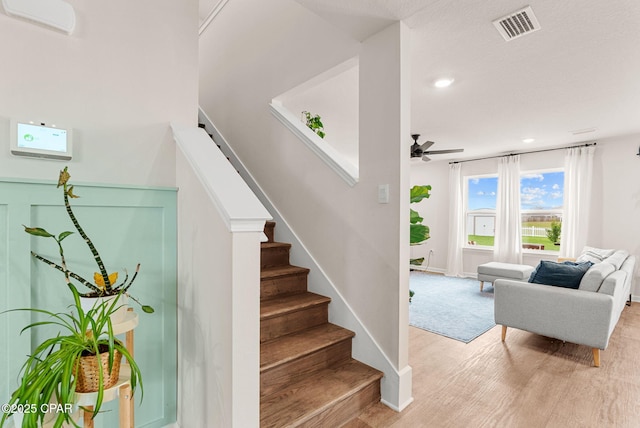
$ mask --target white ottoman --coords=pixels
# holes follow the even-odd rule
[[[535,268],[527,265],[495,262],[490,262],[477,266],[477,277],[480,282],[480,291],[483,291],[484,282],[489,282],[493,283],[496,279],[502,278],[523,281],[527,281]]]

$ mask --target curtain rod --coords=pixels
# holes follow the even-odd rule
[[[480,158],[464,160],[456,161],[449,162],[449,164],[453,164],[469,162],[503,157],[506,156],[513,156],[523,154],[528,154],[545,152],[558,150],[562,150],[566,149],[583,147],[596,146],[597,142],[592,142],[594,143],[589,143],[571,146],[546,149],[531,151],[522,152],[497,155]]]

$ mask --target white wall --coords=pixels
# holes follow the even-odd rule
[[[617,248],[626,249],[640,259],[640,225],[637,221],[640,216],[640,158],[636,155],[640,141],[640,134],[598,140],[594,160],[592,206],[589,214],[591,227],[587,245],[604,248]],[[412,163],[411,176],[411,184],[431,184],[433,188],[431,197],[415,206],[425,219],[424,223],[431,227],[431,238],[426,244],[412,248],[412,257],[427,256],[430,248],[434,250],[430,267],[436,271],[443,271],[446,266],[446,257],[448,245],[447,237],[449,221],[448,212],[448,162],[433,162],[426,163]],[[563,150],[521,156],[521,171],[562,167],[564,160]],[[464,272],[471,275],[475,274],[477,265],[492,260],[492,251],[477,249],[464,249]],[[497,172],[497,159],[463,163],[463,175],[489,174]],[[524,263],[536,266],[541,257],[534,253],[525,254]],[[634,296],[640,296],[640,281],[636,278]],[[554,255],[547,255],[544,259],[553,259]]]
[[[614,138],[599,142],[594,161],[592,208],[590,216],[591,234],[588,241],[588,245],[604,248],[619,248],[626,249],[640,260],[640,200],[640,159],[637,155],[640,142],[640,134]],[[633,295],[640,299],[640,280],[636,275]]]
[[[75,31],[71,36],[0,13],[0,54],[2,66],[0,74],[0,175],[7,177],[54,179],[62,165],[69,164],[77,182],[86,181],[171,186],[175,184],[175,158],[169,125],[170,121],[195,124],[197,117],[197,46],[198,4],[196,0],[181,1],[157,0],[93,2],[67,0],[76,10],[77,22]],[[9,154],[8,117],[66,124],[74,128],[74,159],[69,162],[18,158]]]
[[[408,231],[406,226],[408,169],[403,179],[401,164],[406,161],[406,137],[409,133],[407,107],[401,94],[408,89],[400,84],[400,75],[408,71],[401,59],[406,53],[401,47],[407,37],[399,26],[379,38],[366,41],[363,45],[341,34],[321,19],[291,0],[229,2],[200,39],[201,59],[200,106],[225,138],[265,192],[369,330],[398,372],[407,368],[408,276],[405,266],[408,255]],[[362,52],[360,71],[360,182],[352,188],[312,153],[269,113],[269,100]],[[390,204],[377,204],[377,184],[390,184]],[[365,99],[369,121],[363,121],[363,94],[370,91]]]
[[[178,354],[179,361],[178,374],[178,421],[182,427],[199,426],[206,422],[213,427],[232,426],[232,354],[232,315],[231,311],[232,291],[228,285],[232,283],[232,236],[206,192],[183,155],[178,151],[177,162],[177,177],[181,190],[178,195],[179,241],[178,249],[179,259],[179,275],[178,315],[180,328]],[[207,274],[203,267],[210,267],[215,274]],[[198,205],[198,210],[189,208]],[[215,247],[209,244],[215,242]]]

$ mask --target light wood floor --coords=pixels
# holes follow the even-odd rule
[[[625,308],[606,350],[601,352],[601,368],[592,367],[592,349],[509,328],[505,344],[500,341],[501,326],[497,326],[468,344],[410,327],[410,364],[413,369],[413,402],[401,413],[396,413],[380,403],[368,408],[360,418],[348,424],[347,428],[386,427],[449,427],[453,428],[494,427],[514,428],[571,427],[640,427],[640,303],[634,303],[632,307]]]

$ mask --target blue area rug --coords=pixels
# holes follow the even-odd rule
[[[495,326],[494,317],[494,310],[493,287],[486,283],[483,292],[480,292],[479,282],[475,279],[447,277],[443,275],[431,274],[412,270],[410,274],[410,289],[414,291],[409,315],[410,325],[457,340],[468,343]]]

